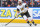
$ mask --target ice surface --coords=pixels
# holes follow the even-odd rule
[[[37,26],[34,26],[32,23],[32,26],[28,26],[30,25],[26,23],[11,23],[6,26],[3,26],[7,23],[0,23],[0,27],[40,27],[40,24],[37,24]]]

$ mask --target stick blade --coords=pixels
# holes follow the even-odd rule
[[[2,27],[7,27],[3,24],[1,24]]]

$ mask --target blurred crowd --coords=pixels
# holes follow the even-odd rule
[[[33,7],[40,7],[40,0],[33,0]]]
[[[31,2],[32,4],[31,0],[23,0],[23,3],[27,3],[29,7],[33,7],[32,6]]]
[[[7,2],[5,1],[2,2],[2,6],[5,7],[16,7],[18,3],[18,1],[16,0],[8,0]]]
[[[23,0],[23,2],[28,4],[29,7],[32,7],[33,4],[33,7],[40,7],[40,0],[32,0],[34,1],[28,0]]]
[[[2,7],[16,7],[18,4],[18,0],[6,0],[8,1],[3,1],[2,3]],[[29,7],[33,7],[31,6],[36,7],[40,7],[40,0],[21,0],[24,2],[22,3],[27,3]]]

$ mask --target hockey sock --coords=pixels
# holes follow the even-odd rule
[[[36,27],[37,23],[36,25],[34,21],[32,22]]]
[[[27,23],[31,26],[32,25],[28,20]]]
[[[27,21],[28,24],[31,22]]]
[[[34,24],[34,20],[32,23]]]

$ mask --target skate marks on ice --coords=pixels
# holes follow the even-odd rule
[[[32,26],[28,25],[30,24],[24,23],[11,23],[6,26],[3,26],[7,23],[0,23],[0,27],[36,27],[40,27],[40,24],[37,24],[37,26],[34,26],[32,23]]]

